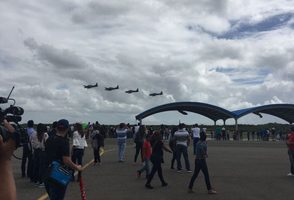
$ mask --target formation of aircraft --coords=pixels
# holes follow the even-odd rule
[[[127,93],[129,94],[132,93],[139,92],[139,91],[138,87],[136,90],[128,90],[124,92]]]
[[[119,85],[115,86],[117,87],[105,87],[106,92],[107,91],[111,91],[114,90],[119,89]]]
[[[97,83],[93,85],[84,85],[84,88],[89,89],[96,87],[98,87],[98,83]]]
[[[98,83],[95,84],[83,85],[85,89],[90,89],[96,87],[98,87]],[[106,91],[110,91],[119,89],[119,85],[115,86],[117,87],[105,87],[105,89]],[[135,93],[139,92],[139,88],[135,89],[137,90],[127,90],[124,92],[128,94]],[[153,96],[163,95],[163,92],[162,91],[158,93],[150,93],[149,96],[155,97]]]
[[[150,93],[149,96],[153,96],[154,98],[154,96],[163,95],[163,94],[162,90],[160,93]]]

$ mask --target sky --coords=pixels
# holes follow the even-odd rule
[[[143,111],[162,104],[184,101],[201,102],[219,106],[231,111],[260,105],[280,103],[294,103],[294,1],[288,0],[161,0],[94,0],[61,0],[57,1],[21,0],[0,0],[0,85],[0,96],[6,97],[13,86],[16,86],[11,97],[16,100],[16,105],[24,107],[23,123],[32,118],[35,122],[49,123],[65,117],[71,122],[98,121],[103,124],[136,123],[135,116]],[[192,112],[185,116],[177,112],[165,112],[145,118],[143,122],[147,124],[175,124],[179,122],[213,124],[211,120]],[[241,123],[250,123],[286,122],[268,115],[261,119],[253,114],[240,119]],[[87,90],[82,85],[93,84],[97,82],[99,87]],[[119,90],[105,91],[104,87],[119,85]],[[139,93],[125,94],[125,90],[139,88]],[[164,91],[162,96],[150,97],[148,93]],[[4,104],[0,108],[9,106]]]

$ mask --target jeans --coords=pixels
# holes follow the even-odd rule
[[[184,157],[186,170],[190,170],[189,158],[188,157],[187,146],[181,145],[176,145],[177,161],[177,166],[178,170],[181,170],[182,169],[181,160],[181,155],[182,153]]]
[[[74,162],[76,164],[82,165],[82,160],[84,152],[84,149],[73,148],[72,158],[71,156],[72,162]]]
[[[118,151],[119,161],[123,161],[124,160],[124,156],[126,145],[126,143],[124,142],[118,142]]]
[[[45,183],[45,187],[48,194],[50,200],[63,200],[65,195],[66,189],[66,187],[62,187],[55,185],[52,183],[46,181]]]
[[[175,149],[172,154],[173,154],[171,162],[171,169],[175,168],[174,167],[174,163],[177,157],[177,154]]]
[[[144,160],[142,158],[142,151],[143,143],[141,142],[136,142],[136,152],[134,158],[134,162],[136,162],[138,157],[139,153],[141,153],[140,156],[141,154],[141,160]]]
[[[138,171],[139,173],[143,173],[141,172],[146,171],[146,177],[148,177],[150,173],[150,159],[145,159],[144,164],[144,166],[140,169]]]
[[[23,147],[22,163],[21,164],[22,177],[25,177],[26,175],[31,178],[32,176],[32,170],[33,172],[32,165],[32,153],[29,148],[28,144],[24,144]],[[26,163],[28,159],[28,163],[27,170],[26,169]]]
[[[157,172],[159,177],[162,184],[165,184],[166,183],[163,177],[161,164],[161,160],[157,160],[153,162],[152,161],[153,165],[150,175],[149,175],[147,180],[146,185],[150,185],[151,182],[156,172]]]
[[[100,164],[101,163],[100,152],[99,154],[100,146],[96,147],[98,148],[93,148],[94,156],[94,163],[97,163],[97,160]]]
[[[193,152],[195,156],[196,154],[196,146],[199,140],[200,139],[196,137],[194,138],[193,139]]]
[[[190,181],[189,185],[189,189],[192,189],[193,187],[193,185],[201,169],[201,171],[202,171],[204,175],[207,188],[207,190],[208,190],[212,189],[209,177],[208,169],[207,167],[206,160],[204,159],[195,159],[195,168],[194,173]]]
[[[71,158],[73,163],[80,165],[82,165],[82,160],[84,153],[84,149],[73,148],[72,158],[71,156]],[[78,172],[78,177],[79,177],[81,172]],[[73,178],[74,180],[74,177]]]
[[[292,150],[288,150],[288,152],[290,163],[290,171],[293,175],[294,173],[294,151]]]

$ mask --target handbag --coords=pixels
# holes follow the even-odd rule
[[[49,169],[49,173],[47,179],[48,181],[63,187],[65,187],[68,185],[72,178],[73,172],[73,170],[72,170],[67,167],[63,165],[59,162],[58,161],[54,161],[50,164]]]

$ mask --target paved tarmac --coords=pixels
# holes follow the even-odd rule
[[[156,174],[151,184],[155,187],[152,191],[144,188],[145,180],[143,175],[140,179],[136,179],[136,170],[141,167],[140,163],[133,165],[133,158],[135,149],[131,141],[128,142],[126,153],[126,162],[122,163],[118,163],[117,150],[115,139],[106,139],[105,144],[105,152],[102,158],[102,166],[97,166],[89,165],[83,173],[87,199],[92,200],[100,199],[109,200],[115,199],[120,200],[148,200],[152,199],[169,200],[190,199],[205,200],[209,199],[220,200],[266,200],[293,200],[294,177],[288,177],[286,176],[289,171],[289,163],[286,146],[284,142],[263,142],[215,141],[208,141],[208,151],[209,157],[207,160],[212,186],[218,191],[218,195],[208,195],[206,189],[203,175],[201,173],[194,184],[195,193],[191,194],[187,194],[187,186],[193,174],[184,172],[180,174],[175,170],[170,169],[170,163],[171,155],[165,151],[165,162],[163,165],[163,173],[165,178],[169,185],[162,188],[159,179]],[[14,159],[14,172],[17,188],[18,199],[23,200],[38,199],[45,194],[45,189],[36,187],[26,179],[20,178],[20,161]],[[76,200],[81,199],[79,189],[79,185],[76,181],[69,185],[67,190],[65,199],[70,200]],[[92,151],[89,147],[85,152],[84,163],[86,164],[92,160]],[[194,168],[194,160],[192,154],[192,148],[190,145],[189,154],[191,168]],[[17,155],[21,154],[19,149]],[[182,164],[184,167],[184,162],[182,159]]]

